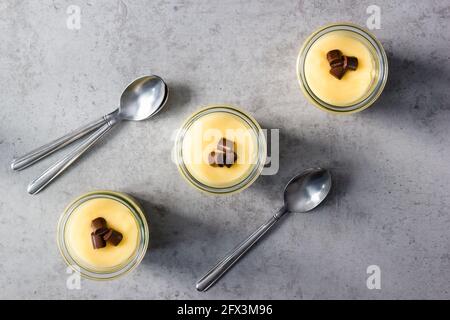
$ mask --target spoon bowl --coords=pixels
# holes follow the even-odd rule
[[[288,212],[303,213],[309,212],[318,206],[327,196],[331,189],[332,183],[331,175],[329,171],[321,168],[311,168],[292,178],[287,184],[284,191],[284,197],[285,207]]]
[[[117,116],[124,120],[141,121],[153,116],[163,108],[168,98],[168,88],[166,84],[159,76],[152,75],[142,77],[135,80],[129,84],[122,94],[120,101],[119,111]]]

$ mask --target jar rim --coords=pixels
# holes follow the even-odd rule
[[[122,276],[130,272],[140,264],[146,253],[149,241],[149,231],[147,221],[142,208],[133,198],[123,193],[109,190],[95,190],[82,195],[72,201],[64,210],[60,217],[57,228],[57,242],[60,253],[67,265],[73,270],[85,278],[93,280],[111,280]],[[139,234],[139,238],[137,247],[135,251],[127,260],[120,264],[110,268],[100,269],[90,268],[79,263],[74,256],[70,252],[65,240],[65,227],[71,215],[79,206],[87,201],[100,198],[108,198],[119,202],[127,207],[133,215],[138,226]]]
[[[264,167],[266,159],[266,141],[265,136],[258,122],[250,115],[241,109],[227,104],[213,104],[201,108],[186,119],[177,134],[174,151],[174,159],[179,171],[185,180],[196,188],[208,194],[229,194],[241,191],[250,186],[260,175]],[[227,112],[236,116],[245,121],[250,128],[255,133],[257,145],[257,160],[251,171],[243,178],[238,182],[230,186],[222,187],[217,187],[206,185],[195,178],[189,171],[184,163],[182,151],[183,140],[186,133],[189,128],[195,121],[203,116],[215,112]]]
[[[371,106],[380,96],[386,84],[388,75],[388,60],[384,48],[377,38],[370,32],[364,28],[352,23],[343,22],[341,23],[334,23],[323,26],[314,31],[305,41],[300,50],[297,60],[297,65],[296,69],[298,81],[301,89],[304,94],[313,105],[323,110],[337,114],[348,114],[361,111]],[[377,81],[374,86],[363,99],[352,104],[344,106],[333,105],[326,102],[317,97],[309,87],[304,72],[304,64],[308,51],[315,42],[324,35],[336,31],[348,31],[356,34],[361,37],[371,45],[374,50],[376,59],[379,64],[378,77]]]

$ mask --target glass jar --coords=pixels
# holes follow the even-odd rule
[[[135,199],[123,193],[104,190],[106,191],[95,191],[87,193],[79,197],[70,203],[64,211],[60,218],[57,229],[57,242],[59,250],[66,263],[75,271],[84,277],[93,280],[110,280],[115,279],[129,272],[139,265],[146,253],[149,241],[149,232],[146,219],[142,209]],[[119,264],[109,267],[95,267],[88,264],[75,254],[68,240],[67,227],[68,223],[73,215],[78,213],[77,209],[88,201],[97,199],[107,199],[116,201],[127,208],[132,216],[137,227],[137,232],[136,247],[130,256]]]
[[[335,23],[320,28],[307,38],[300,51],[297,61],[297,73],[298,79],[301,89],[310,102],[317,107],[323,110],[333,113],[345,114],[359,112],[371,106],[378,98],[382,92],[387,81],[388,73],[388,63],[386,54],[380,42],[368,31],[356,25],[348,23]],[[317,40],[325,36],[340,31],[348,32],[353,37],[364,45],[370,52],[373,62],[373,73],[372,80],[369,87],[363,95],[354,101],[350,103],[342,105],[334,105],[326,102],[315,93],[308,84],[307,78],[305,74],[305,61],[310,50]]]
[[[210,105],[193,114],[185,121],[178,133],[175,144],[174,153],[174,159],[182,176],[192,185],[200,190],[210,194],[228,194],[240,191],[251,185],[260,175],[265,164],[266,158],[266,140],[263,131],[255,119],[240,109],[226,105]],[[251,155],[252,161],[248,166],[248,170],[234,182],[229,185],[218,186],[203,181],[190,170],[183,153],[183,144],[186,138],[186,134],[195,123],[204,117],[212,115],[217,115],[220,117],[221,114],[234,117],[243,125],[254,138],[254,144],[252,147],[254,154]],[[238,154],[237,162],[240,159]]]

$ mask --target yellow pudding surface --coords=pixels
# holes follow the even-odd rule
[[[65,231],[65,239],[69,251],[75,260],[81,265],[98,269],[111,268],[119,265],[126,261],[136,250],[138,246],[139,236],[138,225],[132,213],[128,207],[116,200],[107,198],[94,198],[86,201],[78,206],[71,214],[66,224]],[[122,233],[123,237],[122,241],[117,246],[107,243],[106,247],[98,249],[93,248],[91,237],[91,221],[98,217],[103,217],[107,222],[107,226]]]
[[[211,187],[221,188],[234,185],[246,178],[256,164],[258,147],[256,134],[244,120],[233,114],[223,111],[218,111],[206,114],[195,120],[187,130],[184,136],[182,146],[182,156],[184,164],[191,175],[200,182]],[[208,162],[208,156],[211,151],[215,151],[218,143],[222,137],[234,142],[237,156],[237,162],[230,167],[213,167]]]
[[[347,106],[356,103],[367,95],[373,83],[376,76],[375,60],[373,55],[367,46],[354,32],[348,31],[334,31],[319,37],[311,47],[308,52],[305,59],[304,66],[305,77],[308,85],[313,92],[318,98],[327,103],[336,106]],[[358,61],[358,68],[354,71],[348,70],[340,80],[330,74],[330,65],[327,59],[327,53],[335,49],[340,50],[343,55],[357,57]]]

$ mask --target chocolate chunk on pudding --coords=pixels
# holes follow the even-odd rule
[[[212,166],[217,166],[216,159],[216,153],[217,152],[213,151],[208,155],[208,164]]]
[[[358,65],[358,60],[356,57],[352,57],[344,56],[343,63],[344,70],[345,69],[351,70],[355,71],[357,69]]]
[[[102,235],[96,234],[93,232],[92,231],[91,236],[92,244],[94,249],[98,249],[106,247],[106,242],[103,237]]]
[[[235,145],[234,141],[231,141],[223,137],[223,138],[220,139],[217,146],[217,150],[224,152],[234,152],[235,148],[234,143]]]
[[[339,67],[334,67],[330,69],[330,74],[334,76],[336,78],[340,80],[344,76],[345,72],[345,70],[343,66],[337,66]]]
[[[103,236],[103,239],[108,242],[115,246],[116,246],[122,241],[123,237],[123,235],[119,232],[113,229],[109,229],[107,233]]]
[[[99,217],[93,220],[92,221],[91,226],[93,231],[95,232],[99,229],[104,228],[106,228],[106,221],[103,217]]]
[[[340,62],[342,59],[342,54],[340,50],[335,49],[330,51],[327,54],[327,59],[330,65]]]

